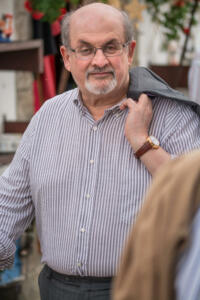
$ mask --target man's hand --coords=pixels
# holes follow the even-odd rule
[[[150,123],[152,119],[152,105],[151,101],[146,94],[142,94],[139,98],[138,102],[134,101],[130,98],[129,98],[125,101],[124,101],[120,107],[120,109],[124,110],[127,106],[129,108],[129,112],[126,120],[125,127],[125,135],[132,147],[134,151],[138,150],[144,143],[145,142],[148,135],[148,134]]]
[[[125,135],[132,147],[134,152],[135,152],[144,144],[149,133],[149,128],[152,118],[152,104],[150,100],[147,95],[143,94],[139,98],[138,102],[134,101],[130,98],[123,102],[120,107],[123,111],[127,106],[129,110],[125,125]],[[166,162],[170,160],[170,155],[163,149],[160,146],[158,150],[152,149],[148,151],[139,158],[145,166],[152,175],[154,175],[160,167]]]

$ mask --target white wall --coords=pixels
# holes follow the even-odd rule
[[[160,27],[156,24],[151,22],[151,18],[147,11],[143,11],[143,20],[139,24],[139,30],[140,34],[138,42],[139,44],[138,58],[140,66],[148,66],[149,63],[154,64],[166,64],[168,61],[168,55],[166,51],[162,51],[162,47],[163,37]],[[195,53],[200,52],[200,22],[199,24],[194,26],[192,31],[194,51]],[[179,61],[182,47],[184,41],[184,37],[182,34],[182,38],[179,43],[178,51]],[[196,19],[200,20],[200,12],[197,13]]]
[[[11,120],[15,120],[16,118],[16,91],[15,72],[13,71],[0,71],[0,120],[2,117],[2,115],[6,115],[7,118]],[[0,0],[0,16],[1,18],[2,14],[7,13],[13,14],[14,10],[14,4],[13,0]],[[13,40],[15,37],[15,33],[12,37]]]
[[[16,98],[15,79],[15,73],[11,71],[3,71],[5,72],[0,72],[0,115],[6,115],[6,119],[7,118],[10,120],[15,120],[16,118]]]
[[[156,24],[151,22],[151,18],[149,14],[145,11],[143,13],[143,19],[144,20],[139,23],[139,37],[138,41],[139,45],[138,57],[139,65],[142,66],[148,66],[149,63],[154,63],[163,64],[167,63],[167,55],[164,51],[160,51],[160,44],[163,39],[162,35],[157,25]]]

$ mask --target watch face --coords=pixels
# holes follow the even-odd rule
[[[154,146],[157,147],[159,146],[159,141],[153,136],[148,137],[150,138]]]

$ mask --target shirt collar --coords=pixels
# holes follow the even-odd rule
[[[85,112],[87,108],[85,107],[83,103],[81,97],[80,92],[78,89],[78,94],[77,95],[73,101],[76,106],[81,110],[79,111]]]
[[[124,97],[121,101],[109,108],[104,111],[107,112],[112,112],[114,113],[119,112],[117,113],[121,112],[120,107],[123,102],[128,98],[126,97]],[[85,111],[86,109],[86,107],[85,107],[81,98],[81,95],[79,90],[79,93],[78,93],[76,98],[73,101],[76,106],[82,111]]]

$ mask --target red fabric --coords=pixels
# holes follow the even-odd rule
[[[36,79],[35,79],[33,83],[34,100],[34,113],[35,113],[39,110],[40,106],[40,98],[39,94],[38,83]]]
[[[44,56],[44,72],[43,74],[39,76],[38,80],[34,80],[33,86],[34,94],[34,110],[35,112],[39,109],[43,102],[50,98],[54,97],[56,94],[56,87],[55,68],[55,59],[54,55],[47,55],[49,56]],[[41,86],[38,85],[40,84]]]
[[[59,21],[57,20],[55,21],[51,24],[51,31],[53,36],[56,36],[60,34],[61,30],[61,26]]]
[[[44,72],[41,76],[42,81],[43,93],[44,97],[44,101],[55,96],[56,95],[55,78],[55,59],[54,55],[49,55],[44,57]]]

